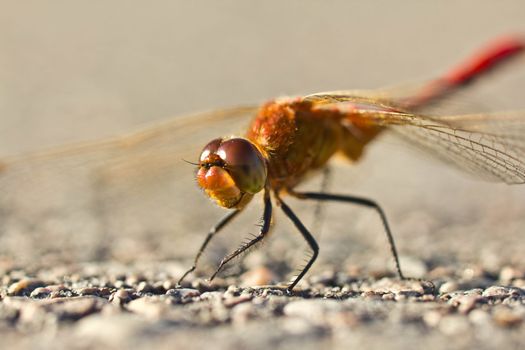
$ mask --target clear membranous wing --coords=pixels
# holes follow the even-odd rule
[[[196,162],[203,146],[215,137],[244,134],[246,126],[257,110],[255,106],[222,109],[175,119],[146,129],[116,138],[64,147],[53,150],[0,160],[0,253],[18,251],[17,246],[26,245],[29,251],[38,256],[47,256],[42,250],[41,237],[56,241],[55,248],[67,251],[61,253],[70,254],[72,260],[98,259],[119,254],[129,256],[128,252],[154,254],[158,258],[177,255],[179,248],[176,243],[170,247],[163,244],[162,235],[175,238],[196,230],[205,231],[210,223],[195,217],[189,208],[202,208],[201,217],[215,209],[199,191],[194,181],[195,167],[184,161]]]
[[[389,101],[386,97],[376,103],[372,100],[361,96],[339,91],[340,92],[316,94],[305,97],[318,104],[319,108],[339,108],[343,114],[347,108],[350,120],[361,120],[377,125],[384,126],[403,139],[424,150],[451,165],[468,172],[477,177],[487,180],[514,184],[525,183],[525,112],[510,112],[445,116],[435,116],[406,112],[393,101]],[[364,108],[355,108],[364,104],[368,105]]]

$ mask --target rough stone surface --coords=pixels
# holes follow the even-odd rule
[[[93,264],[75,267],[76,281],[65,281],[63,277],[48,281],[46,286],[35,288],[29,296],[12,296],[13,284],[0,286],[0,336],[21,338],[17,343],[29,346],[50,347],[54,344],[96,347],[133,347],[146,348],[149,342],[168,343],[194,348],[219,342],[221,347],[236,344],[260,346],[278,341],[280,348],[295,348],[320,346],[335,341],[339,344],[358,344],[379,330],[388,337],[416,335],[422,330],[438,344],[446,344],[448,338],[462,344],[476,344],[482,347],[502,341],[520,348],[524,344],[522,335],[525,330],[525,290],[515,287],[503,287],[500,279],[490,280],[488,287],[468,289],[455,288],[451,293],[432,287],[430,281],[400,281],[394,278],[367,279],[354,279],[351,285],[326,285],[326,273],[314,274],[303,286],[289,295],[277,287],[242,287],[234,285],[209,285],[202,290],[190,288],[172,288],[166,291],[145,289],[143,284],[154,285],[160,281],[153,275],[131,281],[128,289],[121,289],[116,278],[105,273],[115,268],[109,262],[96,265],[99,272],[98,279],[105,281],[102,287],[92,283],[86,288],[84,282],[92,277]],[[69,294],[53,296],[51,290],[67,290]],[[43,269],[31,272],[37,275],[47,275],[51,271]],[[129,275],[135,274],[142,267],[130,266]],[[68,275],[74,273],[64,266],[62,270]],[[17,276],[24,276],[24,271],[16,270]],[[33,280],[28,274],[21,281]],[[485,339],[487,330],[494,335]],[[5,276],[11,276],[9,271],[4,271]]]

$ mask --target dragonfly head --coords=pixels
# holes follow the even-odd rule
[[[267,165],[264,157],[257,147],[247,139],[241,138],[233,138],[225,139],[219,138],[213,140],[206,145],[201,153],[199,161],[199,168],[197,174],[197,181],[199,185],[211,199],[215,201],[219,206],[227,208],[241,207],[245,204],[252,198],[254,194],[262,190],[266,184],[267,172]]]

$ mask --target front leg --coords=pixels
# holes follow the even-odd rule
[[[295,226],[299,231],[310,247],[312,251],[312,255],[309,259],[307,263],[299,274],[291,283],[287,288],[287,292],[291,293],[293,289],[296,285],[303,277],[311,267],[317,258],[319,251],[319,247],[315,239],[312,235],[286,203],[285,204],[276,192],[276,197],[279,205],[288,218],[292,221]]]
[[[223,258],[220,263],[217,269],[210,278],[210,283],[227,263],[264,239],[267,233],[269,232],[272,214],[272,205],[270,196],[270,192],[268,188],[266,188],[264,194],[264,210],[262,219],[262,223],[259,234],[254,238],[246,243],[242,245],[237,249]]]
[[[220,221],[211,228],[207,235],[194,259],[194,263],[182,276],[179,280],[177,284],[179,286],[189,273],[193,272],[196,268],[198,262],[202,254],[213,237],[225,226],[235,217],[240,213],[241,209],[235,209],[222,218]]]

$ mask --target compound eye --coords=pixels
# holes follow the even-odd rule
[[[263,189],[266,182],[267,172],[266,164],[263,156],[256,146],[246,139],[240,138],[234,138],[222,142],[218,148],[216,153],[225,163],[225,169],[229,172],[238,188],[242,191],[247,193],[254,194]]]
[[[203,163],[208,161],[210,157],[210,155],[216,154],[218,149],[221,144],[222,140],[222,138],[218,138],[209,142],[203,149],[200,155],[199,159],[200,163]]]

